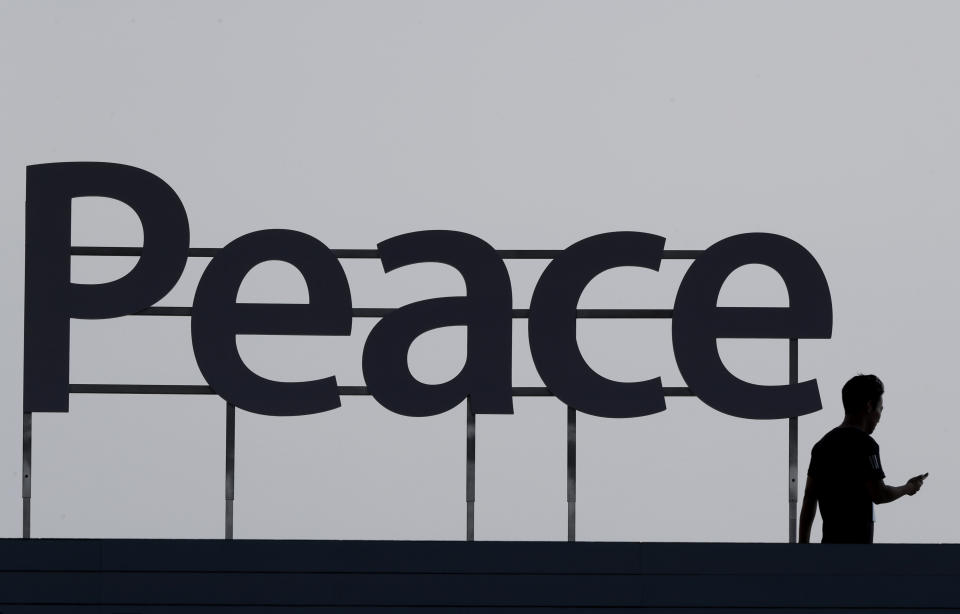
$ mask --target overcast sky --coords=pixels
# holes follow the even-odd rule
[[[0,537],[20,535],[24,177],[27,164],[88,160],[128,163],[158,175],[173,187],[187,207],[193,247],[218,247],[255,229],[290,228],[309,233],[333,248],[367,248],[403,232],[436,228],[469,231],[501,249],[560,248],[598,232],[633,230],[665,235],[668,249],[702,249],[730,235],[759,230],[789,236],[813,252],[828,278],[834,306],[834,338],[800,342],[800,377],[818,380],[826,408],[799,420],[801,476],[814,442],[842,418],[839,387],[856,372],[876,372],[887,384],[884,417],[875,434],[890,484],[928,470],[931,475],[920,495],[877,508],[877,542],[957,542],[957,471],[956,352],[960,344],[954,239],[960,192],[960,39],[956,35],[960,5],[949,2],[586,2],[484,1],[468,2],[0,2],[0,178],[2,271],[0,381]],[[345,397],[342,408],[311,417],[275,418],[237,412],[237,538],[464,539],[465,408],[422,419],[398,417],[367,398]],[[660,415],[624,420],[578,417],[578,539],[633,541],[787,541],[787,423],[732,418],[691,399],[670,399]],[[223,535],[224,403],[217,397],[72,396],[70,413],[34,417],[33,532],[38,537],[219,537]],[[565,406],[553,399],[520,399],[513,415],[477,417],[477,539],[566,539]],[[72,322],[71,382],[203,384],[193,358],[188,318],[130,318]],[[628,381],[660,376],[666,386],[684,386],[672,355],[669,320],[582,322],[577,335],[589,364],[608,377]],[[335,374],[342,385],[361,384],[360,352],[373,320],[356,320],[351,338],[241,337],[243,359],[261,375],[294,381]],[[344,261],[355,307],[384,307],[464,292],[459,275],[440,265],[420,265],[385,274],[377,261]],[[670,307],[688,262],[666,261],[659,272],[624,268],[604,273],[587,288],[580,307]],[[137,245],[143,235],[133,211],[105,198],[75,202],[72,239],[76,245]],[[787,382],[787,341],[721,341],[726,365],[742,379],[771,384]],[[422,336],[410,350],[413,372],[428,382],[446,381],[462,366],[465,334],[451,328]],[[736,271],[724,288],[721,305],[786,305],[785,287],[772,270],[757,266]],[[306,294],[294,269],[270,262],[250,274],[240,294],[244,300],[296,301]],[[73,258],[73,281],[104,282],[129,271],[133,259]],[[524,320],[514,325],[514,385],[540,385],[529,354]],[[516,307],[526,307],[544,261],[509,262]],[[182,281],[161,304],[188,306],[206,259],[191,259]]]

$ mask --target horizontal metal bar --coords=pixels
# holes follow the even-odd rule
[[[134,257],[141,256],[143,251],[141,247],[112,247],[90,246],[71,246],[70,254],[74,256],[119,256]],[[220,250],[220,248],[189,248],[188,253],[188,257],[214,257]]]
[[[132,315],[147,316],[192,316],[192,307],[162,306],[153,306],[140,311]]]
[[[673,315],[673,309],[576,309],[577,318],[586,319],[670,319]],[[192,307],[164,306],[156,306],[144,309],[133,315],[144,316],[190,316],[192,312]],[[356,318],[381,318],[393,312],[398,308],[353,308],[352,315]],[[512,319],[525,319],[529,318],[530,309],[512,309]]]
[[[338,394],[345,396],[369,396],[370,394],[366,386],[338,386]]]
[[[76,394],[149,394],[202,395],[211,395],[216,394],[211,387],[203,385],[166,385],[122,384],[69,384],[69,392]],[[545,387],[513,387],[510,394],[514,397],[550,397],[555,396]],[[338,386],[338,393],[343,396],[366,396],[370,394],[366,386]],[[670,397],[689,397],[696,396],[686,387],[663,387],[664,395]]]
[[[71,246],[71,255],[78,256],[142,256],[142,247],[109,247],[87,246]],[[506,259],[552,259],[559,255],[564,250],[546,250],[523,249],[519,250],[496,250],[500,257]],[[338,258],[351,259],[379,259],[378,249],[332,249],[333,254]],[[675,260],[696,259],[704,250],[664,250],[662,256],[664,260]],[[215,256],[222,248],[189,248],[188,257],[204,257],[209,258]]]
[[[69,384],[69,393],[80,394],[158,394],[183,395],[211,395],[215,394],[211,387],[204,385],[154,385],[132,384]]]

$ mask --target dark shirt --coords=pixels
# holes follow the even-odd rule
[[[872,543],[874,522],[873,505],[866,482],[885,478],[880,461],[878,444],[866,433],[858,428],[841,426],[830,431],[813,447],[808,474],[814,478],[820,511],[823,521],[823,543]]]

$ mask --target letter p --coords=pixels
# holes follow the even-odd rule
[[[185,209],[173,189],[157,176],[135,167],[104,162],[66,162],[27,166],[25,230],[24,381],[23,412],[67,412],[69,405],[69,351],[71,318],[100,319],[132,314],[149,307],[169,292],[180,278],[187,260],[189,244],[189,227]],[[73,198],[88,196],[109,197],[123,202],[137,213],[143,228],[143,253],[132,270],[121,278],[102,284],[75,284],[70,282],[71,234],[71,202]]]

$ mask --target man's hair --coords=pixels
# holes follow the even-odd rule
[[[884,392],[884,386],[882,382],[876,375],[868,374],[858,374],[845,383],[842,389],[842,400],[845,413],[854,414],[864,411],[865,403],[869,401],[877,402]]]

